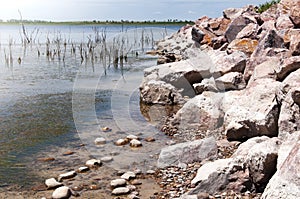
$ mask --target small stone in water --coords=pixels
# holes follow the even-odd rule
[[[150,175],[156,174],[155,173],[155,171],[153,170],[148,170],[146,173]]]
[[[136,186],[132,185],[128,185],[126,186],[131,192],[136,190],[137,189]]]
[[[46,162],[53,161],[56,159],[52,157],[46,157],[44,158],[38,158],[38,161]]]
[[[136,179],[132,181],[131,184],[134,185],[141,185],[143,183],[139,180]]]
[[[79,173],[85,172],[89,170],[89,167],[83,166],[84,167],[79,167],[78,170]]]
[[[101,164],[101,160],[93,159],[89,160],[88,160],[85,165],[89,167],[101,166],[102,162]]]
[[[67,151],[63,153],[64,156],[71,155],[75,153],[76,152],[71,151]]]
[[[105,157],[104,157],[100,159],[102,162],[109,162],[113,160],[113,157],[109,156]]]
[[[71,192],[69,188],[70,187],[63,186],[58,188],[52,193],[52,198],[55,199],[62,199],[69,198],[71,196]]]
[[[100,138],[96,138],[94,142],[95,142],[96,145],[101,145],[106,144],[106,139],[102,137]]]
[[[47,179],[45,180],[45,184],[49,190],[50,189],[56,188],[63,185],[63,184],[55,180],[57,179],[53,178],[49,178],[51,179]]]
[[[154,142],[155,140],[156,139],[152,137],[149,137],[145,138],[145,141],[148,142]]]
[[[126,138],[130,140],[136,139],[136,140],[140,139],[136,136],[134,135],[128,135]]]
[[[112,130],[108,127],[103,127],[102,130],[103,132],[107,132]]]
[[[124,179],[115,179],[117,180],[112,180],[110,183],[111,186],[115,188],[115,187],[119,187],[127,185],[126,184],[126,180]]]
[[[99,186],[98,186],[94,184],[92,185],[90,185],[89,188],[91,190],[95,190],[99,189]]]
[[[130,146],[133,147],[141,147],[142,145],[142,144],[139,140],[135,139],[134,139],[130,141]]]
[[[136,177],[135,173],[134,173],[130,171],[129,171],[125,173],[120,177],[123,179],[128,180],[132,179]]]
[[[120,188],[115,188],[112,192],[113,195],[120,195],[127,194],[131,191],[126,187],[118,187]]]
[[[115,144],[115,145],[120,146],[126,145],[128,142],[128,140],[124,139],[120,139],[116,141]]]

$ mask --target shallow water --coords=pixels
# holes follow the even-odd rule
[[[45,45],[42,38],[50,32],[56,32],[78,45],[87,35],[92,33],[91,27],[72,29],[68,27],[41,27],[41,32],[39,36],[39,42],[33,43],[25,47],[18,40],[17,31],[18,27],[1,27],[0,62],[0,152],[0,187],[15,185],[25,188],[41,180],[38,174],[42,168],[34,163],[41,154],[51,153],[51,149],[56,147],[60,148],[78,146],[78,142],[83,143],[91,156],[99,158],[114,153],[114,162],[107,164],[113,168],[124,168],[136,163],[148,165],[154,165],[153,159],[149,158],[149,154],[156,154],[168,138],[158,131],[154,124],[148,123],[153,119],[149,113],[151,109],[155,111],[158,107],[143,109],[149,112],[141,112],[138,89],[143,76],[143,69],[156,64],[156,59],[142,55],[129,57],[123,68],[111,66],[106,69],[106,75],[102,64],[97,59],[93,64],[90,60],[82,62],[79,55],[72,55],[69,43],[66,48],[67,52],[64,60],[56,58],[50,60],[45,54]],[[135,134],[142,138],[153,136],[159,141],[149,144],[145,143],[140,150],[132,150],[129,146],[123,147],[116,147],[113,142],[130,134]],[[95,145],[94,141],[98,136],[107,138],[107,145],[100,147]],[[113,130],[105,133],[100,129],[107,126]],[[11,46],[4,42],[8,38],[14,38]],[[120,28],[109,30],[113,34],[120,32]],[[10,52],[13,58],[12,62],[8,59]],[[174,27],[171,31],[175,31],[179,27]],[[52,48],[57,44],[51,43]],[[17,63],[20,56],[21,62]]]

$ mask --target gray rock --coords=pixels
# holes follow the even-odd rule
[[[299,69],[300,67],[300,56],[294,56],[283,60],[283,63],[275,69],[277,77],[278,80],[283,81],[290,73],[295,71]]]
[[[256,66],[252,75],[248,83],[250,84],[252,82],[258,79],[268,78],[275,79],[273,80],[277,79],[276,70],[279,70],[281,63],[279,58],[275,57],[271,57],[271,58]]]
[[[71,197],[71,191],[69,187],[64,186],[57,188],[52,194],[52,198],[55,199],[66,199]]]
[[[223,121],[224,114],[220,108],[220,106],[222,101],[223,93],[205,92],[191,99],[177,112],[172,121],[172,125],[176,126],[178,129],[203,130],[201,131],[213,130],[223,125],[222,121]]]
[[[114,179],[116,180],[112,180],[110,183],[110,186],[115,188],[116,187],[121,187],[126,186],[126,180],[124,179]]]
[[[238,90],[243,89],[246,87],[246,83],[243,77],[243,74],[238,72],[230,72],[216,79],[216,85],[218,89],[218,90],[222,91],[233,90]]]
[[[99,160],[102,162],[109,162],[113,161],[113,157],[109,156],[104,156],[106,157],[103,157]]]
[[[75,177],[77,175],[76,171],[69,171],[71,172],[64,173],[59,175],[58,181],[60,181],[64,179],[67,179]]]
[[[237,18],[233,19],[233,20],[228,27],[228,28],[225,33],[225,38],[226,36],[227,40],[229,43],[234,40],[239,32],[245,27],[249,24],[255,22],[251,20],[250,19],[243,16],[238,16]]]
[[[63,185],[63,184],[55,180],[57,179],[53,178],[49,178],[51,179],[47,179],[45,180],[45,184],[49,190],[50,189],[56,188]]]
[[[88,167],[90,167],[101,166],[102,164],[101,160],[95,159],[91,159],[87,161],[86,161],[85,165]]]
[[[89,170],[89,167],[85,166],[81,167],[79,167],[77,171],[80,173],[81,173],[85,172]]]
[[[281,15],[277,18],[276,23],[276,25],[275,25],[278,30],[286,29],[290,29],[294,27],[294,25],[288,15],[284,14],[285,15]]]
[[[125,173],[120,177],[123,179],[128,180],[136,178],[136,174],[133,172],[129,171]]]
[[[290,135],[286,142],[282,144],[279,151],[278,158],[277,171],[271,179],[268,184],[261,198],[266,199],[276,199],[283,198],[296,199],[300,197],[300,171],[299,167],[300,157],[300,145],[299,141],[300,137],[300,132],[296,132],[292,135]]]
[[[259,25],[255,23],[250,23],[244,27],[237,35],[236,38],[238,39],[247,38],[256,39],[257,37],[258,32],[259,28]]]
[[[295,34],[291,37],[290,46],[290,52],[292,56],[296,56],[300,55],[300,36],[299,34]]]
[[[230,19],[232,20],[236,18],[242,14],[243,13],[243,9],[241,8],[228,8],[224,10],[223,13],[224,18]]]
[[[114,189],[113,188],[112,194],[115,195],[122,195],[130,193],[130,192],[129,188],[125,187],[119,187]]]
[[[271,79],[259,79],[252,82],[248,85],[246,89],[239,91],[232,91],[226,92],[224,98],[223,103],[223,107],[225,114],[224,120],[224,124],[226,129],[226,135],[229,140],[241,140],[257,136],[265,135],[270,136],[278,136],[278,129],[279,105],[276,99],[276,92],[279,87],[282,84]]]
[[[280,8],[282,13],[287,13],[289,17],[292,21],[296,28],[300,28],[300,2],[297,0],[292,0],[294,1],[288,0],[284,0],[280,1]]]
[[[298,71],[293,72],[283,81],[282,85],[278,90],[277,97],[279,101],[280,99],[281,106],[279,118],[278,122],[279,130],[279,137],[283,138],[287,136],[285,135],[291,134],[296,131],[300,130],[300,111],[298,102],[299,98],[297,94],[298,92],[299,94],[300,82],[300,69],[296,70]]]
[[[94,142],[95,142],[96,145],[101,145],[106,144],[106,139],[102,137],[100,138],[96,138]]]
[[[187,164],[195,162],[200,162],[203,160],[215,157],[217,153],[217,147],[215,139],[212,137],[204,139],[178,144],[163,148],[160,153],[157,165],[160,168],[162,168],[170,166],[177,166],[181,163]]]

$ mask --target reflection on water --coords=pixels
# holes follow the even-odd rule
[[[125,62],[122,68],[108,67],[104,76],[104,67],[100,62],[98,51],[97,60],[83,62],[80,57],[78,44],[85,41],[88,35],[92,33],[91,27],[79,27],[75,28],[65,27],[59,32],[58,27],[42,27],[35,43],[24,47],[19,40],[19,34],[18,27],[11,26],[7,27],[1,26],[0,65],[0,157],[0,187],[15,184],[26,187],[31,185],[35,182],[42,180],[36,174],[41,169],[34,163],[41,153],[47,153],[54,147],[64,147],[69,143],[78,142],[79,138],[84,143],[91,154],[95,157],[101,157],[109,154],[114,151],[120,153],[111,164],[112,167],[124,167],[129,162],[142,161],[146,164],[153,164],[149,158],[149,153],[159,149],[166,139],[158,130],[147,121],[151,120],[155,123],[160,109],[143,106],[141,114],[138,88],[143,76],[143,69],[155,64],[156,60],[142,55],[138,57],[133,56]],[[139,151],[130,151],[130,148],[119,148],[113,145],[113,141],[129,134],[136,134],[144,138],[148,136],[157,136],[158,141],[151,145],[146,145]],[[47,34],[54,37],[60,36],[63,41],[70,41],[66,46],[66,56],[62,59],[49,59],[46,54],[47,46],[42,38]],[[105,147],[100,149],[93,144],[96,137],[107,137],[108,143]],[[113,130],[106,134],[100,134],[102,126],[109,126]],[[57,44],[52,39],[50,44],[52,52],[57,52]],[[115,27],[106,31],[109,33],[117,33],[121,30]],[[76,53],[72,54],[72,41],[76,44]],[[12,38],[11,46],[7,41]]]

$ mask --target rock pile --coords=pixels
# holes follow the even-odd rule
[[[239,9],[228,9],[224,11],[222,17],[214,19],[203,17],[197,20],[194,25],[188,25],[182,28],[176,33],[158,44],[158,53],[164,56],[159,61],[160,65],[146,69],[143,82],[140,88],[141,99],[144,103],[165,105],[174,104],[181,104],[182,108],[172,117],[163,129],[186,141],[197,136],[203,138],[212,136],[218,140],[226,138],[230,141],[237,141],[242,143],[230,158],[222,159],[194,159],[186,164],[200,163],[201,165],[186,192],[181,198],[193,198],[204,193],[210,195],[231,191],[238,193],[262,193],[262,198],[300,198],[299,163],[300,97],[300,14],[300,0],[283,0],[278,4],[260,14],[256,12],[256,7],[250,6]],[[186,148],[182,156],[174,156],[172,152],[166,153],[164,148],[160,154],[159,165],[166,169],[171,166],[180,167],[184,163]],[[200,147],[193,150],[195,156],[205,150]],[[174,145],[172,151],[181,151],[183,147]],[[171,53],[176,59],[165,58]]]

